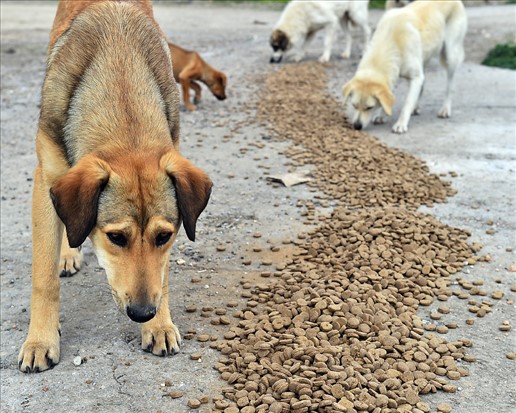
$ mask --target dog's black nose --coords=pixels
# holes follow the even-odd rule
[[[131,320],[141,323],[148,321],[154,317],[157,311],[156,307],[152,305],[140,306],[137,305],[127,306],[127,314]]]
[[[222,96],[216,96],[218,100],[222,100],[221,101],[226,99],[226,96],[224,95]]]
[[[361,122],[354,122],[353,124],[353,128],[356,130],[360,130],[362,129],[362,125]]]

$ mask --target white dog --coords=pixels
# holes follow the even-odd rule
[[[467,17],[461,0],[438,1],[416,1],[401,9],[394,9],[386,12],[379,22],[376,30],[366,52],[361,60],[355,75],[343,88],[343,95],[352,105],[350,118],[355,129],[362,129],[372,120],[376,123],[383,123],[383,118],[377,114],[381,107],[387,115],[391,115],[394,99],[392,89],[399,76],[409,80],[409,91],[400,115],[392,130],[396,133],[405,133],[412,113],[419,113],[418,103],[424,83],[424,66],[433,56],[440,55],[441,62],[447,69],[447,83],[446,98],[437,116],[447,119],[451,114],[451,95],[455,71],[464,58],[463,42],[467,27]]]
[[[300,61],[305,53],[305,48],[316,32],[324,28],[326,32],[324,43],[324,52],[318,61],[327,63],[330,59],[331,51],[339,24],[346,35],[346,45],[342,57],[349,58],[351,51],[351,44],[350,23],[360,26],[364,33],[364,50],[369,40],[371,32],[368,23],[368,0],[350,0],[348,1],[291,1],[284,10],[270,38],[270,44],[273,49],[273,53],[270,59],[270,63],[279,63],[286,51],[292,50],[296,62]]]

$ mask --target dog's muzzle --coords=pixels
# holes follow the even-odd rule
[[[280,63],[282,59],[283,55],[284,54],[280,51],[274,51],[270,58],[270,63]]]
[[[226,96],[224,95],[215,95],[218,100],[222,100],[221,101],[226,99]]]
[[[361,130],[363,126],[361,122],[357,121],[353,123],[353,128],[356,130]]]
[[[148,321],[152,319],[156,314],[157,310],[156,306],[152,305],[138,306],[140,305],[132,305],[127,307],[126,312],[130,319],[134,321],[139,323],[143,323]]]

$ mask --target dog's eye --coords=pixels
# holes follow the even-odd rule
[[[157,235],[155,242],[158,247],[166,244],[170,239],[172,235],[172,233],[170,232],[164,232]]]
[[[367,107],[366,106],[365,111],[368,111],[374,108],[374,106],[369,106],[371,107]]]
[[[121,247],[125,247],[127,244],[127,239],[123,234],[115,232],[110,232],[106,234],[110,241],[114,244]]]

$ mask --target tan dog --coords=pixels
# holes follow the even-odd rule
[[[60,356],[59,293],[59,272],[65,272],[80,264],[78,248],[89,235],[100,263],[105,268],[116,304],[133,320],[142,323],[142,348],[157,355],[167,355],[178,351],[181,339],[177,328],[172,322],[168,304],[168,266],[170,249],[182,222],[189,238],[195,239],[196,220],[207,204],[212,184],[207,175],[179,154],[179,101],[167,43],[153,18],[150,0],[112,1],[60,1],[50,38],[46,76],[43,86],[41,112],[36,141],[38,165],[35,171],[33,199],[33,254],[31,315],[28,336],[19,353],[19,368],[25,372],[43,371],[58,363]]]
[[[433,57],[439,54],[442,64],[447,68],[447,83],[445,100],[437,116],[443,118],[451,117],[451,98],[454,75],[464,56],[463,43],[467,26],[467,17],[461,0],[440,1],[415,1],[403,8],[391,10],[385,13],[379,22],[370,44],[358,67],[355,75],[343,88],[343,97],[351,103],[351,121],[355,129],[365,128],[371,121],[382,124],[383,118],[378,112],[382,109],[387,115],[391,116],[394,97],[392,90],[399,76],[409,80],[409,89],[406,100],[399,117],[391,130],[396,133],[405,133],[412,113],[419,114],[418,102],[423,89],[425,64]]]
[[[195,81],[200,81],[206,85],[217,99],[222,100],[226,99],[225,89],[227,84],[227,78],[225,74],[213,68],[201,58],[197,52],[193,51],[188,51],[180,47],[169,42],[169,46],[172,57],[174,76],[176,82],[180,83],[182,88],[184,104],[189,111],[196,111],[196,106],[190,102],[190,88],[194,89],[194,104],[200,103],[201,97],[201,86]]]

